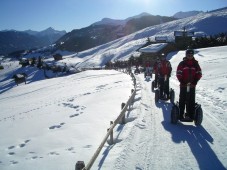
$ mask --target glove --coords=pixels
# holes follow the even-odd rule
[[[184,82],[180,79],[177,80],[182,84]]]
[[[194,80],[192,84],[197,85],[198,80]]]

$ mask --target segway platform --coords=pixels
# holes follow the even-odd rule
[[[179,103],[177,102],[178,103],[174,103],[172,107],[171,114],[171,123],[173,124],[177,124],[178,121],[185,122],[193,122],[194,120],[194,124],[197,126],[201,125],[203,118],[203,112],[200,104],[196,103],[195,106],[195,113],[192,120],[190,117],[186,116],[182,119],[180,119],[180,114]]]
[[[155,102],[157,103],[159,100],[166,101],[170,100],[171,103],[174,103],[175,97],[175,93],[173,89],[171,88],[169,92],[169,99],[166,95],[165,93],[164,97],[161,97],[160,94],[160,89],[155,90]]]
[[[179,121],[184,122],[193,122],[194,120],[189,117],[184,117],[183,119],[179,119]]]

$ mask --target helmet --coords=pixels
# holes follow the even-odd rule
[[[195,55],[194,54],[194,50],[192,49],[187,49],[186,51],[186,55],[189,54]]]

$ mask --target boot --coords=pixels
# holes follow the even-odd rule
[[[180,112],[180,118],[178,119],[183,120],[184,118],[184,112]]]

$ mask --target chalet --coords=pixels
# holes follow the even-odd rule
[[[162,55],[166,56],[169,52],[176,51],[176,49],[174,43],[154,43],[152,44],[147,46],[139,49],[138,51],[141,53],[140,57],[142,57],[143,64],[144,64],[148,61],[153,65],[157,58],[157,57],[161,57]]]
[[[185,27],[184,30],[180,31],[174,31],[175,41],[177,47],[182,50],[182,49],[186,49],[190,44],[191,43],[194,36],[194,32],[192,31],[186,31]]]
[[[168,41],[168,37],[166,36],[156,36],[155,39],[156,42],[159,43],[167,43]]]
[[[63,59],[61,54],[54,54],[53,56],[55,61],[58,61]]]

